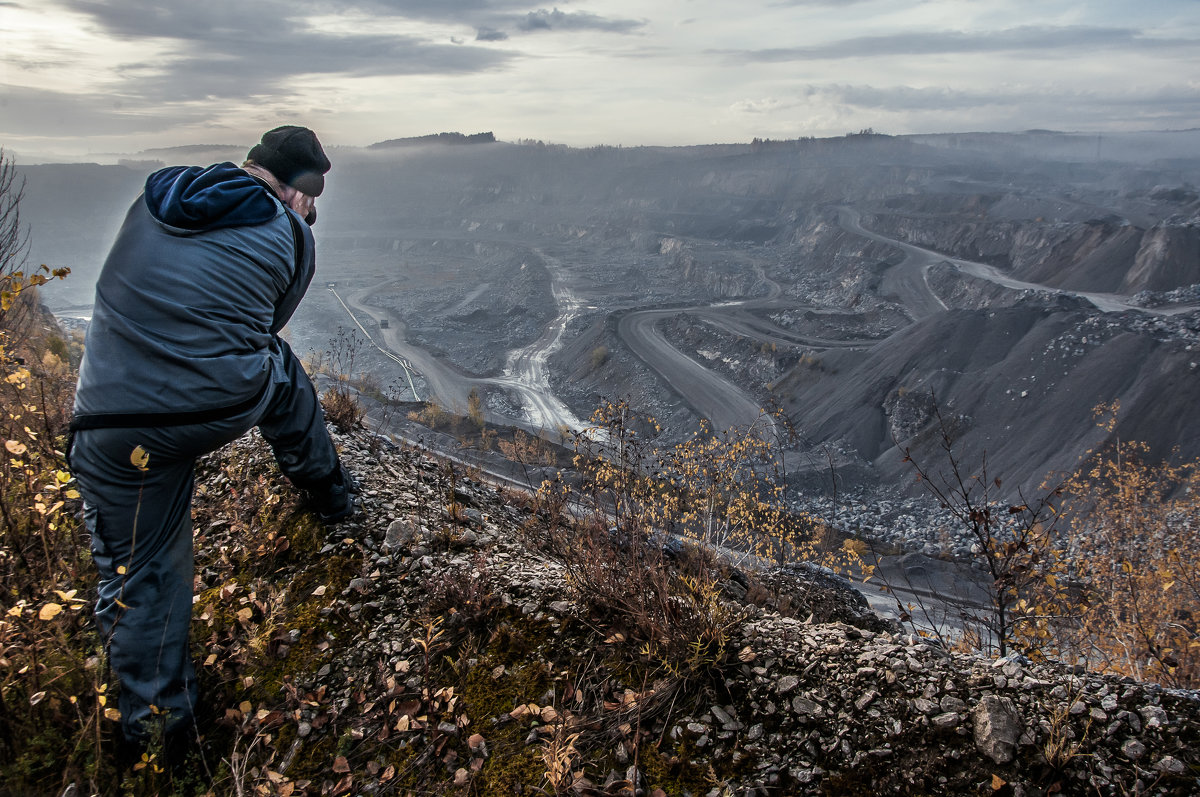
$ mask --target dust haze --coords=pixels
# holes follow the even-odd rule
[[[1192,416],[1200,401],[1200,148],[1200,131],[1096,136],[1046,132],[892,137],[866,132],[840,138],[672,148],[567,148],[534,142],[331,149],[334,167],[319,205],[317,277],[289,330],[297,350],[323,350],[339,328],[361,327],[371,338],[355,364],[404,394],[462,409],[472,388],[483,395],[490,421],[548,428],[579,427],[602,398],[627,397],[681,438],[705,416],[719,427],[751,423],[763,406],[780,406],[797,425],[793,479],[799,492],[911,487],[901,449],[935,456],[936,409],[947,419],[965,456],[1016,487],[1034,489],[1047,474],[1072,468],[1107,437],[1091,415],[1096,404],[1120,401],[1120,436],[1145,440],[1163,454],[1200,457],[1200,427]],[[60,316],[86,315],[94,280],[121,218],[150,170],[161,164],[239,160],[246,149],[209,147],[133,154],[123,164],[23,166],[34,261],[73,268],[71,279],[45,296]],[[405,359],[418,373],[410,387],[396,360]]]

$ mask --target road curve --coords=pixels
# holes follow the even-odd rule
[[[814,348],[857,348],[876,344],[876,340],[837,340],[797,335],[749,312],[756,309],[777,308],[797,309],[797,304],[779,298],[782,293],[780,286],[768,277],[762,267],[757,267],[759,280],[767,286],[767,296],[691,307],[629,311],[619,318],[617,333],[633,353],[655,372],[690,406],[700,415],[707,418],[716,430],[749,426],[758,422],[763,414],[761,404],[742,389],[674,347],[656,327],[660,321],[679,313],[693,315],[734,334],[782,346]]]
[[[582,429],[584,425],[552,390],[549,379],[548,360],[550,355],[560,348],[567,326],[578,314],[582,303],[575,296],[566,281],[560,261],[535,248],[534,253],[540,257],[551,279],[551,291],[554,298],[557,312],[555,318],[548,324],[539,338],[526,347],[510,351],[503,376],[489,380],[492,384],[513,389],[523,397],[528,420],[532,425],[545,429],[569,428],[575,430]]]
[[[491,378],[463,374],[423,349],[406,342],[406,326],[399,315],[387,309],[369,303],[366,299],[401,280],[392,280],[356,290],[349,294],[344,302],[334,289],[330,290],[369,340],[388,356],[398,355],[408,360],[425,380],[428,397],[460,414],[466,411],[471,390],[479,386],[493,385],[517,394],[526,412],[525,419],[513,419],[485,412],[487,419],[494,423],[523,425],[532,430],[567,428],[580,429],[583,425],[550,389],[545,368],[546,357],[558,343],[569,316],[561,307],[558,317],[534,344],[512,352],[505,376]],[[368,315],[375,323],[371,332],[364,328],[354,313]],[[569,296],[564,290],[555,290],[556,298],[563,294]],[[388,320],[387,328],[378,327],[381,320]]]
[[[443,406],[465,411],[470,390],[479,380],[457,372],[423,349],[408,343],[405,335],[406,326],[402,318],[388,309],[367,303],[366,298],[402,281],[391,280],[386,282],[353,291],[346,296],[346,302],[352,307],[347,312],[358,322],[354,312],[363,313],[376,322],[368,338],[384,349],[392,352],[408,360],[425,380],[427,394]],[[379,321],[388,320],[388,328],[380,328]]]
[[[870,231],[860,226],[861,214],[854,208],[838,206],[838,223],[847,231],[900,249],[906,256],[904,261],[888,270],[881,285],[881,294],[895,294],[916,320],[949,309],[928,284],[927,273],[930,266],[939,263],[947,263],[964,273],[1015,290],[1029,290],[1066,295],[1084,299],[1103,312],[1124,312],[1132,310],[1155,315],[1171,316],[1196,310],[1200,305],[1192,304],[1150,308],[1133,304],[1128,297],[1116,294],[1066,290],[1016,279],[987,264],[955,258]]]
[[[842,206],[837,208],[839,223],[848,232],[900,249],[905,255],[903,262],[886,270],[880,286],[880,294],[884,296],[893,295],[915,320],[932,316],[950,309],[928,285],[927,272],[932,265],[947,260],[943,255],[868,231],[860,225],[861,214],[856,209]]]
[[[684,401],[709,420],[715,430],[723,430],[738,426],[748,426],[756,422],[762,414],[761,405],[738,387],[684,354],[670,344],[656,328],[657,322],[676,314],[678,309],[637,311],[624,314],[618,322],[618,333],[637,357],[658,374]]]

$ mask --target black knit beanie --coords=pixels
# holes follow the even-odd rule
[[[271,172],[279,181],[313,197],[321,196],[324,186],[324,175],[332,167],[313,131],[305,127],[286,125],[268,131],[262,136],[262,140],[249,151],[247,158]]]

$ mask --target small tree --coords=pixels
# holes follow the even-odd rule
[[[1054,580],[1057,515],[1052,502],[1062,493],[1061,486],[1052,488],[1035,501],[1005,502],[998,495],[1003,481],[988,474],[986,452],[976,472],[964,467],[955,451],[951,426],[935,404],[934,411],[941,448],[945,455],[944,467],[937,471],[916,461],[908,448],[904,448],[904,461],[912,465],[922,486],[951,514],[961,531],[972,541],[971,555],[986,575],[987,605],[981,609],[962,600],[957,606],[964,630],[982,650],[995,650],[1003,658],[1019,639],[1029,643],[1030,637],[1021,630],[1026,624],[1043,620],[1045,607],[1035,599],[1048,576]],[[1029,652],[1029,644],[1017,645]]]
[[[322,404],[329,421],[342,431],[349,431],[360,426],[367,413],[351,386],[355,380],[354,373],[355,364],[365,341],[355,330],[339,327],[336,336],[330,340],[330,347],[327,355],[321,358],[324,368],[333,381],[322,398]]]
[[[24,190],[24,179],[18,179],[14,162],[0,148],[0,328],[4,331],[6,348],[11,355],[28,333],[27,325],[38,307],[37,288],[54,279],[64,279],[71,271],[67,268],[51,268],[43,264],[30,272],[26,267],[30,243],[27,231],[20,221],[20,207]]]

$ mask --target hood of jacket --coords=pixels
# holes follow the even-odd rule
[[[156,171],[147,178],[144,191],[145,202],[152,216],[167,227],[184,232],[201,232],[230,227],[259,225],[272,219],[279,213],[279,205],[264,184],[232,163],[226,162],[206,167],[172,167]]]

